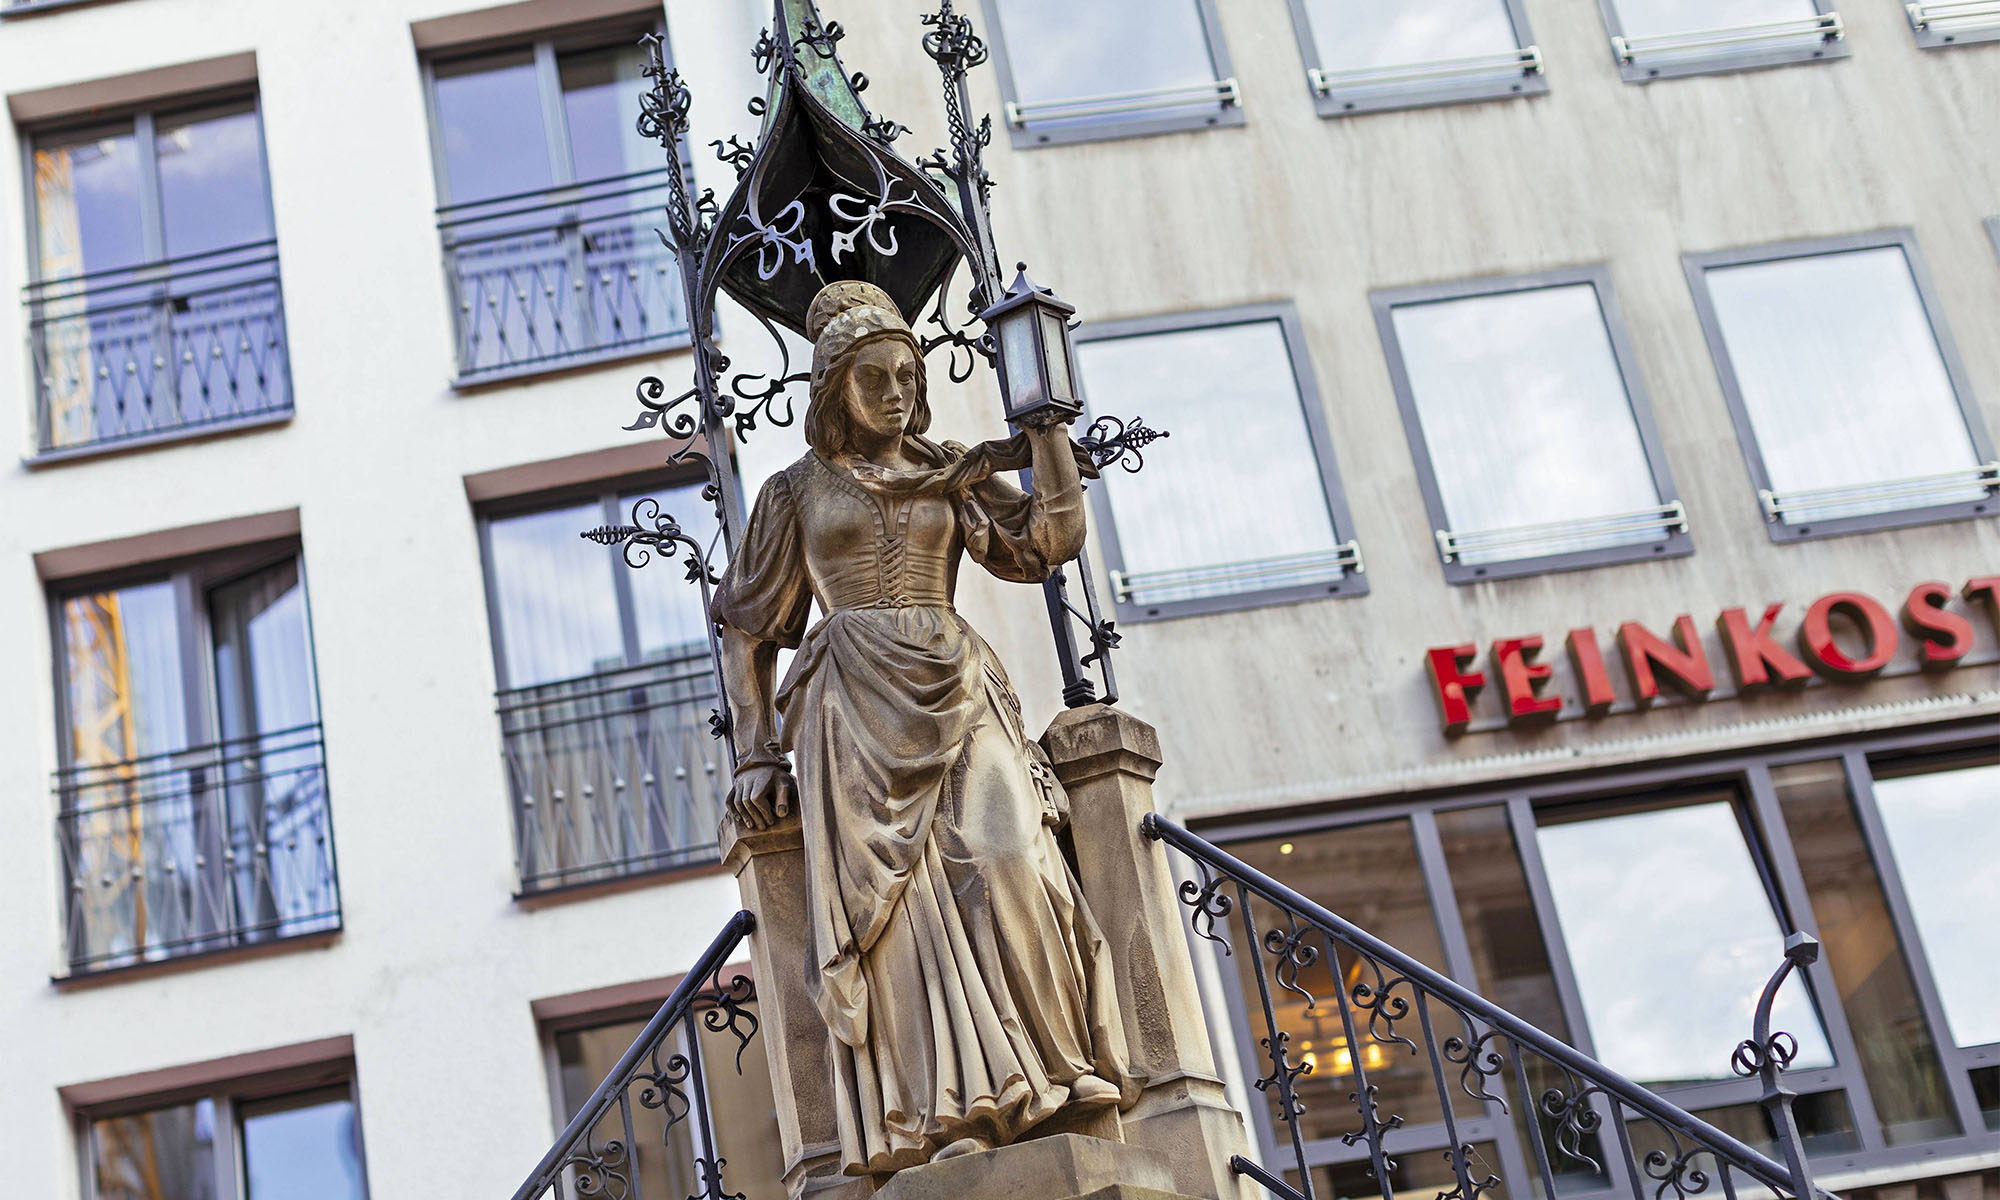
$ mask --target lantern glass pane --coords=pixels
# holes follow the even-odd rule
[[[1048,378],[1049,398],[1057,400],[1075,400],[1075,389],[1072,382],[1072,371],[1067,348],[1067,334],[1062,313],[1042,309],[1040,316],[1042,324],[1042,341],[1048,364]]]
[[[1008,411],[1012,414],[1040,401],[1043,395],[1040,380],[1041,363],[1039,349],[1036,343],[1036,310],[1031,306],[1024,306],[1000,317],[999,337]]]

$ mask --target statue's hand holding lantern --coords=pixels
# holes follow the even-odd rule
[[[1017,276],[1001,299],[980,314],[995,342],[998,352],[998,370],[1007,420],[1022,426],[1038,426],[1073,421],[1083,412],[1076,381],[1069,321],[1077,309],[1056,297],[1053,292],[1034,284],[1025,274],[1026,264],[1017,264]]]

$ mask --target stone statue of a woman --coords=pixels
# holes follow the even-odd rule
[[[805,431],[811,450],[765,485],[714,603],[740,760],[728,802],[740,825],[763,829],[797,805],[805,844],[812,995],[831,1033],[843,1168],[850,1175],[880,1173],[1011,1143],[1059,1112],[1127,1104],[1136,1097],[1103,940],[1053,837],[1064,804],[1059,785],[1028,743],[1015,694],[995,654],[952,607],[961,553],[1006,581],[1038,582],[1079,551],[1084,538],[1078,451],[1060,423],[968,449],[923,438],[931,419],[920,347],[890,297],[870,284],[843,281],[819,292],[807,320],[815,348]],[[1025,494],[995,473],[1032,465],[1033,494]],[[778,648],[799,648],[786,679],[772,686]],[[807,628],[814,600],[824,616]]]

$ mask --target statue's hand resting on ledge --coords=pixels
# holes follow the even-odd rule
[[[728,812],[745,829],[758,830],[769,828],[790,813],[794,804],[796,783],[789,769],[783,762],[773,763],[750,761],[738,766],[727,801]]]

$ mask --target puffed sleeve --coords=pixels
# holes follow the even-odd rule
[[[787,474],[782,472],[770,478],[759,493],[743,538],[711,603],[714,619],[753,637],[791,649],[799,646],[807,624],[811,601],[797,511]]]
[[[1038,549],[1030,532],[1032,509],[1030,497],[1005,479],[989,477],[957,493],[954,498],[960,527],[968,555],[992,574],[1006,581],[1032,583],[1047,580],[1053,569]]]

